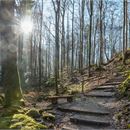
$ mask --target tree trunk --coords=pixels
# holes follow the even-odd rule
[[[5,56],[3,60],[4,81],[3,84],[5,88],[5,106],[9,107],[7,106],[19,105],[21,104],[22,94],[20,80],[19,73],[17,67],[17,41],[15,37],[16,35],[14,32],[13,24],[14,22],[15,17],[14,14],[14,7],[15,1],[13,0],[10,1],[1,1],[0,16],[2,21],[2,25],[1,26],[5,27],[4,28],[1,33],[2,38],[2,42],[3,50]]]
[[[72,16],[72,53],[71,56],[72,54],[71,58],[72,56],[71,63],[71,75],[73,73],[74,61],[74,2],[76,1],[73,0],[73,4],[72,7],[73,5],[72,9],[73,7]]]
[[[82,13],[80,25],[80,49],[79,58],[80,56],[79,63],[79,70],[82,75],[83,73],[83,41],[84,27],[84,12],[85,0],[82,0]]]
[[[103,0],[100,0],[100,54],[99,65],[100,67],[102,63],[103,65],[103,28],[102,15],[103,11],[102,13],[103,5]]]
[[[93,0],[90,0],[90,23],[89,27],[90,25],[89,31],[90,35],[89,36],[89,57],[88,70],[88,76],[90,76],[90,72],[91,58],[91,47],[92,43],[90,42],[92,42],[91,38],[92,34],[92,23],[93,9]]]

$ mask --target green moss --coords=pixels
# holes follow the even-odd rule
[[[21,107],[18,109],[18,113],[23,114],[24,114],[30,109]]]
[[[120,112],[115,115],[115,116],[117,120],[120,120],[122,116],[122,112]]]
[[[127,128],[130,129],[130,124],[127,124]]]
[[[45,112],[42,113],[42,118],[45,120],[50,121],[54,121],[55,120],[55,116],[53,114]]]
[[[119,87],[119,90],[120,94],[125,95],[127,94],[127,91],[130,85],[130,74],[127,79],[123,82],[122,83]]]
[[[126,70],[128,71],[124,71],[123,75],[128,77],[130,74],[130,70]]]
[[[0,117],[0,129],[8,129],[10,125],[12,117],[10,116],[8,117]]]
[[[20,128],[21,130],[25,130],[29,129],[36,130],[45,129],[48,127],[37,122],[32,118],[27,115],[23,114],[15,114],[13,117],[12,122],[13,122],[15,123],[11,124],[10,128],[15,129]]]
[[[120,72],[122,72],[126,70],[125,66],[124,65],[120,65],[115,68]]]

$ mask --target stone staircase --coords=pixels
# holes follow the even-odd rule
[[[109,107],[107,107],[107,104],[110,104],[116,101],[116,92],[118,85],[125,79],[120,77],[115,77],[115,78],[100,86],[95,88],[83,96],[85,97],[81,98],[82,99],[69,104],[63,104],[58,106],[58,110],[68,113],[74,113],[69,117],[69,121],[68,124],[65,124],[62,129],[65,130],[94,130],[99,129],[103,130],[110,129],[115,129],[113,118],[113,110]]]

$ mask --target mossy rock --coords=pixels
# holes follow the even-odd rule
[[[39,118],[41,116],[39,112],[39,110],[35,109],[31,109],[27,111],[26,114],[27,115],[33,118]]]
[[[42,113],[42,117],[44,120],[51,121],[55,121],[55,116],[53,114],[45,112]]]
[[[28,130],[34,130],[47,129],[47,126],[41,124],[37,122],[32,118],[25,114],[15,114],[13,117],[12,122],[13,122],[10,127],[11,129],[15,129]]]

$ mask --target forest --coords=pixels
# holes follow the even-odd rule
[[[129,16],[130,12],[130,0],[0,0],[0,129],[36,130],[48,129],[51,130],[91,130],[130,129],[130,20]]]

